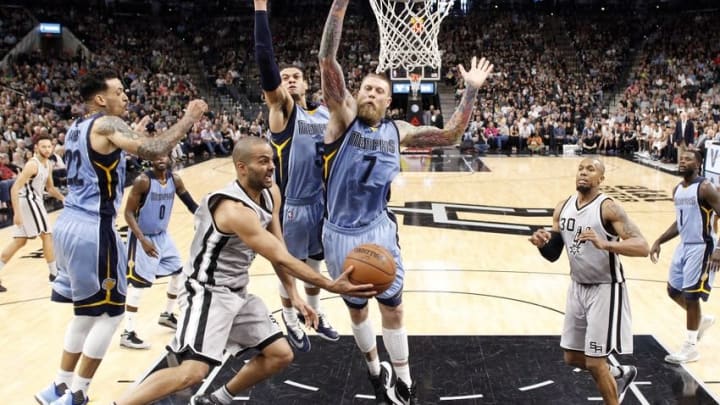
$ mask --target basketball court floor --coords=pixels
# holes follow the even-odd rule
[[[569,278],[566,255],[554,263],[546,262],[526,239],[535,228],[551,225],[552,208],[574,191],[574,180],[579,157],[465,157],[452,153],[404,158],[404,171],[394,183],[390,205],[398,217],[407,283],[405,289],[406,327],[410,334],[411,368],[424,404],[578,404],[602,403],[588,373],[562,364],[562,353],[558,345]],[[699,346],[701,359],[685,367],[665,364],[663,355],[680,347],[685,335],[683,311],[668,299],[664,290],[668,266],[677,239],[663,245],[659,264],[653,265],[648,258],[622,258],[630,292],[636,352],[631,356],[615,356],[611,360],[638,366],[639,376],[625,400],[625,404],[720,404],[720,324],[709,330]],[[5,322],[0,335],[1,392],[4,403],[33,404],[32,395],[47,384],[57,371],[64,331],[71,314],[71,307],[49,302],[50,288],[38,241],[31,241],[0,274],[9,291],[0,295],[0,318]],[[373,404],[361,356],[354,347],[346,309],[338,297],[323,292],[323,309],[335,327],[344,335],[338,343],[330,343],[313,336],[311,353],[297,353],[294,362],[285,372],[239,396],[237,403],[272,404]],[[138,351],[119,347],[119,331],[90,388],[91,403],[107,405],[155,366],[165,366],[164,349],[173,332],[156,323],[164,304],[165,284],[160,282],[143,297],[137,322],[137,335],[153,344],[150,350]],[[679,177],[615,157],[607,157],[604,191],[621,203],[651,244],[674,220],[671,192]],[[210,160],[179,171],[196,200],[234,179],[233,165],[228,158]],[[260,257],[251,269],[250,291],[263,298],[272,312],[280,311],[276,278],[268,262]],[[176,204],[169,230],[182,253],[187,254],[193,231],[192,217],[181,204]],[[252,353],[240,353],[212,374],[198,390],[213,390],[237,370]],[[720,316],[719,298],[713,297],[703,305],[703,312]],[[165,404],[186,404],[189,393],[181,393],[161,402]],[[376,331],[380,331],[379,316],[373,305],[372,317]],[[0,229],[0,240],[9,241],[11,229]]]

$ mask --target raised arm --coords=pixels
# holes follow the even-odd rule
[[[285,87],[281,86],[282,80],[278,66],[275,59],[272,43],[272,35],[270,29],[267,10],[267,0],[254,0],[255,16],[254,36],[255,40],[255,58],[259,68],[261,85],[269,111],[269,124],[271,132],[280,132],[286,127],[294,102],[291,96]]]
[[[321,83],[323,98],[331,114],[326,133],[326,142],[331,142],[338,138],[356,116],[356,103],[352,96],[345,86],[345,81],[342,69],[337,60],[337,56],[342,30],[344,17],[349,0],[334,0],[323,31],[320,49],[318,55],[321,74]]]
[[[404,121],[396,121],[400,134],[400,143],[409,146],[444,146],[456,143],[466,128],[470,120],[478,90],[482,86],[493,69],[493,65],[483,58],[478,61],[476,57],[472,57],[470,70],[466,71],[462,64],[458,66],[465,82],[465,90],[460,102],[445,128],[441,129],[431,126],[414,126]]]
[[[149,137],[139,131],[133,130],[122,118],[108,115],[98,118],[93,126],[91,137],[95,136],[105,138],[116,147],[148,160],[153,160],[168,154],[172,149],[186,134],[191,128],[194,123],[198,121],[207,110],[207,104],[201,100],[194,100],[189,103],[183,118],[165,132]],[[95,149],[101,153],[105,151]]]

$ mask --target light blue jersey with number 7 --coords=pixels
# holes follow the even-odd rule
[[[371,127],[355,119],[343,135],[333,143],[325,145],[323,167],[323,175],[326,186],[326,221],[343,228],[358,228],[369,224],[387,211],[387,204],[389,200],[391,183],[400,170],[399,132],[393,121],[383,120],[378,127]]]

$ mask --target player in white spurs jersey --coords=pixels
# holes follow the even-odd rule
[[[678,169],[684,180],[674,188],[673,197],[676,210],[676,220],[654,243],[651,249],[651,259],[655,264],[659,256],[661,244],[679,235],[681,240],[675,251],[669,271],[668,294],[676,303],[686,311],[687,338],[680,350],[665,357],[666,362],[680,364],[699,360],[697,344],[704,333],[716,320],[713,316],[702,314],[700,300],[707,301],[715,275],[720,264],[720,251],[716,244],[716,236],[712,228],[712,212],[720,213],[720,193],[709,181],[698,174],[702,161],[702,156],[698,150],[686,150],[680,153],[678,160]]]
[[[26,244],[28,239],[32,239],[39,236],[42,242],[43,254],[48,265],[50,281],[54,280],[57,273],[50,225],[47,212],[44,205],[44,193],[46,189],[49,195],[63,202],[65,198],[54,185],[51,174],[52,166],[49,157],[53,151],[53,146],[51,140],[48,136],[40,136],[35,139],[35,156],[27,162],[11,189],[11,196],[14,212],[14,219],[15,230],[13,235],[14,239],[2,252],[0,259],[0,270],[11,259],[16,252]]]
[[[317,313],[299,298],[290,275],[335,293],[368,296],[373,294],[372,285],[355,286],[348,281],[349,270],[333,281],[325,277],[288,253],[283,242],[279,219],[281,200],[279,189],[273,182],[274,166],[272,149],[264,139],[248,136],[237,141],[232,156],[238,178],[224,188],[204,197],[195,215],[195,234],[183,273],[189,278],[179,298],[181,314],[176,335],[169,347],[180,358],[180,365],[156,371],[119,401],[117,405],[144,405],[201,382],[209,372],[211,365],[220,365],[224,349],[229,345],[258,350],[258,354],[240,369],[231,380],[214,392],[192,398],[191,404],[230,404],[238,393],[279,372],[289,365],[293,358],[293,352],[262,300],[248,291],[249,267],[258,253],[269,260],[286,288],[296,309],[317,326]]]
[[[617,404],[621,402],[627,390],[638,373],[634,366],[614,366],[608,363],[607,356],[612,353],[631,354],[633,349],[633,341],[630,310],[623,268],[619,256],[647,256],[649,251],[648,244],[636,225],[631,221],[620,205],[599,191],[600,184],[604,179],[604,164],[597,159],[587,158],[580,162],[576,178],[576,194],[559,203],[554,210],[552,230],[538,229],[529,239],[532,244],[538,247],[543,257],[551,261],[557,260],[561,254],[564,246],[570,263],[571,284],[568,290],[564,326],[560,344],[564,351],[564,360],[569,365],[589,370],[606,404]]]

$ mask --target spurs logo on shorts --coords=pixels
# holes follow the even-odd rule
[[[590,341],[592,342],[589,342],[589,349],[596,353],[603,353],[603,345],[598,343],[594,341]]]

